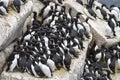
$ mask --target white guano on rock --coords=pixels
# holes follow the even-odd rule
[[[12,10],[10,10],[8,15],[6,16],[2,16],[0,19],[0,50],[4,49],[6,47],[15,39],[19,36],[22,30],[24,23],[29,15],[31,14],[33,6],[33,2],[30,0],[26,3],[26,4],[21,6],[21,10],[19,14],[16,12]]]

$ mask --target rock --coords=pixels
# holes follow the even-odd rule
[[[22,30],[21,30],[23,27],[25,21],[32,11],[33,3],[31,0],[29,1],[24,5],[22,6],[21,11],[19,14],[12,10],[10,10],[8,15],[6,16],[2,16],[0,19],[0,50],[4,49],[4,48],[10,44],[14,39],[18,37]]]
[[[115,28],[116,36],[116,37],[109,39],[108,40],[106,36],[105,36],[106,34],[105,30],[107,29],[105,27],[108,25],[107,22],[99,19],[95,20],[89,20],[88,22],[91,26],[91,32],[93,35],[96,42],[99,47],[101,47],[103,45],[107,46],[105,47],[108,48],[118,43],[119,41],[120,43],[120,28],[118,27]]]

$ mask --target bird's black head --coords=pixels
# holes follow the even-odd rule
[[[108,9],[108,7],[104,4],[101,5],[102,8],[105,7]]]
[[[65,65],[67,69],[67,71],[70,71],[70,65]]]
[[[64,6],[63,5],[61,11],[64,12],[65,12],[66,7]]]
[[[79,18],[80,14],[81,16],[82,14],[83,13],[79,12],[76,14],[76,18]]]
[[[115,5],[111,5],[110,8],[116,7],[115,6]]]
[[[37,12],[34,11],[33,13],[33,17],[35,20],[37,16]]]
[[[86,8],[92,8],[89,4],[85,4]]]
[[[72,9],[70,6],[69,11],[70,14],[72,10]]]
[[[101,49],[97,49],[96,52],[97,53],[101,52]]]
[[[0,3],[0,6],[3,6],[4,4],[2,0]]]
[[[99,5],[98,7],[97,5],[96,9],[100,9]]]
[[[86,22],[88,23],[89,17],[87,17],[85,21]]]

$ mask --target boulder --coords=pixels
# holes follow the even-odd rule
[[[21,12],[19,13],[15,12],[14,10],[10,8],[9,10],[9,14],[6,16],[1,16],[0,21],[0,50],[4,49],[6,47],[14,40],[19,36],[21,32],[25,21],[30,14],[31,14],[33,6],[33,2],[30,0],[26,3],[26,4],[21,6]]]
[[[93,20],[89,20],[88,22],[91,26],[91,31],[98,46],[101,47],[103,45],[107,46],[105,47],[107,48],[111,47],[113,45],[117,44],[120,40],[120,28],[118,27],[115,28],[116,34],[117,36],[113,38],[109,39],[104,35],[106,35],[105,28],[108,24],[106,24],[108,23],[102,20],[99,20],[99,19],[95,21]]]

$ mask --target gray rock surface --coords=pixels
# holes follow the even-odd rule
[[[14,39],[18,37],[21,32],[25,21],[32,11],[33,3],[31,0],[29,0],[26,4],[21,6],[21,12],[19,14],[14,11],[15,10],[10,10],[8,15],[6,16],[1,16],[0,21],[0,50],[1,50],[8,46]]]
[[[118,43],[119,41],[120,43],[120,30],[119,26],[115,27],[116,36],[113,38],[108,38],[106,37],[107,33],[106,32],[106,28],[108,25],[106,21],[104,20],[98,19],[98,18],[95,20],[89,20],[88,22],[91,26],[91,33],[93,34],[94,38],[97,43],[97,44],[100,48],[102,44],[103,46],[103,44],[108,48]],[[97,5],[102,5],[100,3]]]

